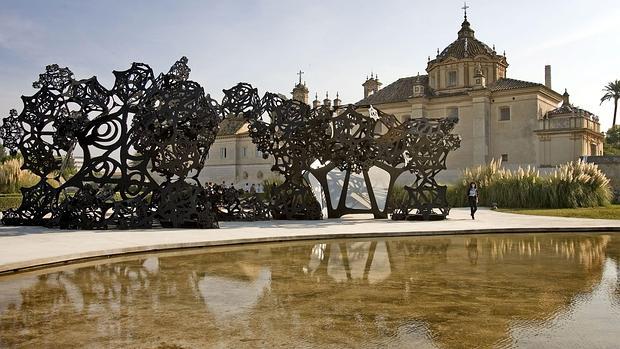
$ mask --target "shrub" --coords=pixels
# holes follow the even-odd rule
[[[39,181],[39,177],[38,177],[27,170],[22,170],[21,167],[23,163],[23,159],[19,158],[15,158],[6,161],[0,165],[0,193],[19,193],[21,187],[29,187],[35,184]]]
[[[560,208],[593,207],[609,204],[612,196],[609,180],[598,168],[596,164],[586,163],[581,161],[569,162],[558,167],[549,175],[541,176],[537,170],[530,167],[522,168],[512,171],[501,167],[501,161],[492,160],[490,164],[465,170],[460,184],[449,190],[449,202],[454,206],[460,206],[465,205],[467,188],[470,182],[476,182],[479,187],[479,194],[480,204],[488,206],[492,203],[496,203],[499,207],[514,208]]]
[[[450,207],[462,207],[468,205],[466,197],[466,187],[462,185],[452,185],[448,186],[446,194],[448,203]]]
[[[281,185],[284,181],[281,177],[270,177],[268,178],[263,180],[262,186],[263,184],[264,197],[268,200],[270,200],[272,196],[272,192],[273,188],[274,188]]]
[[[22,200],[22,196],[20,195],[16,195],[12,196],[0,196],[0,211],[4,211],[10,208],[16,208],[20,205]]]
[[[408,196],[407,192],[402,185],[394,185],[390,194],[387,204],[388,212],[392,212],[395,208],[399,207],[404,204],[408,201]]]

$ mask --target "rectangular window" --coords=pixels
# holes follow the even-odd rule
[[[502,121],[507,121],[511,119],[510,107],[500,107],[499,110],[499,120]]]
[[[243,147],[241,152],[241,156],[242,158],[246,158],[247,154],[247,148],[245,147]]]
[[[592,156],[596,156],[597,154],[597,145],[595,144],[591,144],[590,147],[590,155]]]
[[[457,118],[459,117],[458,108],[459,107],[449,107],[447,108],[446,109],[446,116],[452,118],[456,117]]]
[[[447,75],[447,86],[449,87],[458,85],[457,84],[457,71],[449,71]]]
[[[221,149],[220,147],[220,155],[221,159],[226,159],[227,155],[227,152],[226,147],[222,147]]]
[[[502,154],[501,157],[502,163],[508,162],[508,154]]]

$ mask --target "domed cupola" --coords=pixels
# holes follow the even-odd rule
[[[462,23],[462,27],[459,31],[457,40],[456,40],[445,48],[437,57],[436,62],[442,62],[450,58],[458,59],[462,59],[470,57],[485,56],[491,58],[496,56],[494,50],[484,43],[476,39],[474,35],[474,30],[470,28],[470,23],[466,20]]]
[[[446,92],[451,93],[469,89],[474,87],[476,70],[478,66],[485,77],[487,84],[506,77],[507,62],[505,55],[498,55],[495,50],[476,38],[470,23],[467,18],[466,6],[464,6],[465,14],[457,39],[437,54],[436,58],[428,61],[427,69],[430,87],[439,93]]]
[[[458,37],[459,39],[464,38],[474,38],[474,31],[471,27],[469,22],[468,21],[466,15],[465,18],[462,24],[461,29],[458,33]]]

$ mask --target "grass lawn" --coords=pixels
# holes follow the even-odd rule
[[[549,216],[571,217],[580,218],[609,219],[616,219],[620,220],[620,204],[606,206],[589,208],[545,209],[499,209],[500,212],[523,214]]]

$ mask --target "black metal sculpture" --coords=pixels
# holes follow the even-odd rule
[[[447,186],[441,186],[436,182],[435,177],[438,173],[446,168],[446,158],[449,152],[460,147],[460,137],[451,133],[458,120],[457,118],[442,118],[436,119],[418,118],[409,120],[404,125],[405,138],[403,137],[403,144],[405,160],[403,168],[393,167],[414,173],[416,177],[415,183],[404,187],[407,193],[407,197],[405,201],[398,204],[394,209],[391,219],[400,220],[418,219],[429,220],[444,219],[449,213],[450,207],[447,201],[446,194]],[[439,212],[433,210],[438,208]]]
[[[270,211],[268,205],[259,194],[253,193],[242,193],[242,191],[234,188],[226,188],[216,185],[209,188],[211,195],[211,201],[216,209],[217,219],[220,221],[249,221],[270,220]]]
[[[263,220],[271,216],[277,219],[321,219],[323,210],[310,185],[311,177],[319,183],[329,217],[339,217],[348,213],[371,212],[377,218],[385,218],[393,210],[392,219],[443,219],[449,212],[445,188],[436,183],[434,176],[445,167],[446,154],[460,145],[460,138],[450,133],[458,120],[421,118],[402,121],[371,106],[322,107],[312,108],[299,101],[286,99],[277,94],[267,93],[261,98],[252,85],[241,83],[225,92],[221,106],[195,82],[188,80],[190,70],[183,56],[167,73],[155,77],[149,65],[134,63],[127,71],[115,71],[115,85],[109,90],[99,84],[96,78],[75,80],[70,69],[51,64],[32,86],[40,90],[31,97],[22,97],[24,108],[20,114],[12,110],[0,129],[3,145],[14,153],[19,151],[24,159],[23,167],[41,178],[35,186],[21,189],[24,200],[19,208],[5,211],[2,221],[8,225],[43,225],[74,229],[147,228],[157,222],[165,227],[216,228],[219,220]],[[268,206],[256,196],[241,196],[233,189],[202,186],[198,178],[224,115],[241,116],[249,123],[249,134],[264,156],[272,155],[276,161],[272,169],[285,177],[284,183],[272,189]],[[396,179],[405,171],[417,175],[414,184],[406,187],[407,199],[396,207],[387,207]],[[67,178],[63,174],[72,153],[81,149],[85,162],[74,176]],[[371,177],[379,169],[389,177],[385,194],[380,198]],[[347,204],[352,191],[368,193],[368,207],[360,209]]]
[[[312,109],[307,105],[295,100],[286,100],[275,94],[266,93],[261,100],[256,89],[243,83],[224,91],[223,110],[227,113],[244,116],[249,123],[249,133],[258,149],[264,153],[273,155],[275,162],[272,170],[281,174],[285,179],[284,183],[276,189],[271,203],[272,213],[276,218],[289,219],[321,219],[321,206],[310,188],[308,174],[314,176],[321,186],[329,217],[334,218],[350,213],[372,212],[376,218],[387,218],[389,211],[395,211],[392,219],[442,219],[450,212],[446,197],[446,187],[438,185],[433,176],[446,167],[446,154],[460,146],[460,137],[450,133],[459,120],[455,118],[433,119],[423,118],[411,119],[400,122],[395,116],[384,113],[370,106],[358,106],[350,105],[338,108],[323,106]],[[416,174],[416,182],[411,186],[405,186],[408,198],[397,207],[387,207],[397,178],[406,171]],[[368,194],[369,207],[361,209],[347,206],[352,175],[360,174],[363,178],[360,184]],[[380,206],[373,187],[370,172],[374,167],[379,168],[389,176],[389,186]],[[337,196],[332,200],[333,181],[327,178],[336,170],[343,172],[344,177]]]
[[[370,106],[350,106],[334,111],[335,116],[331,119],[332,135],[324,141],[328,146],[321,158],[320,165],[311,167],[306,170],[315,177],[322,187],[329,217],[334,218],[350,213],[370,212],[377,218],[386,218],[389,212],[394,212],[392,219],[439,219],[444,218],[450,212],[445,193],[446,187],[438,185],[433,177],[440,171],[446,168],[445,164],[447,152],[459,148],[461,138],[450,133],[458,119],[434,119],[422,118],[410,119],[400,122],[395,116],[385,113]],[[411,172],[417,177],[413,186],[404,186],[407,193],[407,199],[396,207],[388,207],[396,181],[404,172]],[[369,207],[365,209],[354,208],[347,206],[347,200],[351,194],[349,190],[357,183],[368,195]],[[390,179],[383,200],[379,200],[377,188],[371,177],[373,169],[380,169]],[[334,199],[330,194],[334,189],[334,183],[328,179],[328,174],[336,169],[343,171],[344,175],[339,193]],[[359,173],[360,181],[353,183],[351,177]]]
[[[18,115],[14,112],[3,121],[2,136],[5,146],[14,152],[19,151],[24,158],[24,167],[40,177],[39,183],[32,187],[22,189],[23,201],[20,208],[4,211],[3,222],[9,225],[42,225],[75,228],[105,229],[110,226],[121,228],[148,228],[157,220],[165,227],[217,227],[217,221],[208,194],[198,181],[209,148],[215,139],[221,117],[219,105],[207,95],[199,84],[188,80],[190,70],[184,56],[166,73],[155,77],[149,65],[134,63],[127,71],[114,71],[116,81],[111,91],[99,84],[95,77],[76,81],[69,69],[50,65],[33,86],[40,90],[32,97],[22,97],[25,109]],[[67,180],[61,176],[66,160],[76,148],[80,148],[84,158],[84,164],[74,176]],[[153,176],[153,171],[166,179],[159,185]]]
[[[320,205],[314,196],[308,182],[304,177],[304,171],[314,160],[315,148],[321,146],[320,142],[324,138],[312,132],[316,129],[316,120],[309,106],[296,100],[286,100],[278,95],[271,93],[266,93],[261,100],[258,91],[248,84],[241,83],[230,89],[224,91],[225,95],[222,105],[224,112],[237,115],[242,114],[249,123],[249,133],[258,150],[266,156],[270,154],[275,158],[275,164],[271,169],[285,177],[284,183],[273,190],[270,204],[273,217],[277,219],[320,219],[322,214]]]

